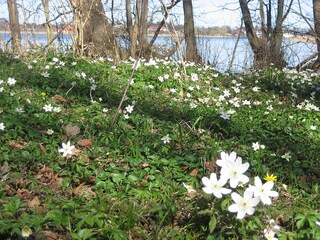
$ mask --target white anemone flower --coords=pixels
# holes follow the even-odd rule
[[[184,189],[185,188],[188,192],[189,193],[194,193],[197,191],[190,185],[188,185],[183,182]]]
[[[269,232],[266,228],[264,231],[264,237],[268,240],[277,240],[279,239],[275,237],[275,232],[271,230]]]
[[[278,192],[270,190],[273,188],[274,184],[274,182],[273,181],[269,181],[263,184],[261,180],[258,176],[254,178],[255,186],[250,186],[253,192],[255,197],[259,197],[262,203],[267,205],[271,205],[272,202],[270,197],[278,197]]]
[[[212,194],[216,197],[218,198],[222,198],[222,194],[228,194],[232,191],[230,189],[224,188],[222,187],[227,183],[228,179],[222,178],[221,177],[218,181],[216,174],[215,173],[211,173],[210,178],[204,177],[203,176],[202,181],[205,186],[203,189],[204,192],[208,194]]]
[[[75,147],[76,146],[71,146],[70,141],[68,141],[67,144],[63,143],[62,144],[62,148],[57,151],[61,152],[63,155],[63,157],[65,157],[69,154],[72,155],[72,151]]]
[[[246,163],[242,164],[242,159],[241,157],[237,157],[234,161],[227,160],[222,167],[221,172],[221,177],[224,178],[230,179],[230,184],[231,188],[236,188],[240,182],[244,184],[248,182],[249,180],[249,178],[245,175],[243,174],[248,170],[249,166],[249,163]],[[231,156],[234,157],[234,156],[235,155]]]
[[[237,212],[237,219],[242,219],[244,218],[246,214],[251,215],[253,214],[255,210],[254,208],[260,201],[260,199],[256,197],[254,199],[253,197],[253,193],[250,188],[247,188],[244,193],[243,197],[241,196],[237,193],[233,192],[231,195],[232,198],[235,203],[230,206],[229,206],[228,210],[231,212]]]
[[[167,135],[162,137],[161,140],[162,140],[164,144],[169,143],[170,143],[171,139],[168,133]]]

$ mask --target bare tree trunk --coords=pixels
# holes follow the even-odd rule
[[[71,0],[73,10],[74,14],[76,33],[77,34],[76,41],[75,49],[78,54],[83,55],[94,57],[101,56],[111,57],[116,60],[120,60],[120,49],[117,43],[114,35],[113,28],[108,22],[101,0]]]
[[[316,60],[313,65],[314,70],[315,69],[319,69],[320,67],[320,0],[313,0],[313,5],[314,23],[314,27],[316,39],[317,49],[318,55]]]
[[[14,53],[18,53],[21,49],[21,35],[19,21],[19,17],[16,0],[7,0],[8,9],[9,15],[9,23],[11,32],[12,40],[12,49]]]
[[[53,35],[52,31],[52,27],[50,23],[49,8],[49,0],[42,0],[42,2],[44,9],[45,17],[46,21],[47,35],[47,43],[50,43],[52,39]]]
[[[275,22],[276,23],[272,24],[272,9],[274,5],[271,0],[269,0],[266,5],[263,0],[260,0],[260,9],[261,29],[262,33],[261,37],[258,37],[254,30],[253,24],[250,11],[248,5],[249,0],[239,0],[240,6],[248,40],[254,54],[254,68],[262,68],[267,67],[272,64],[279,68],[283,68],[286,64],[282,50],[283,32],[283,22],[287,16],[291,8],[293,0],[291,0],[287,8],[287,10],[284,14],[284,0],[278,0],[277,5],[277,12]],[[265,16],[264,7],[266,7],[266,16]],[[265,17],[267,22],[265,24]],[[272,25],[274,26],[272,29]]]
[[[139,32],[139,36],[140,42],[139,40],[140,46],[141,51],[142,49],[142,57],[144,57],[147,59],[149,58],[151,53],[150,49],[148,49],[147,33],[148,27],[148,0],[142,0],[141,5],[141,12],[140,21],[139,28],[140,26]]]
[[[192,61],[196,63],[198,63],[201,61],[200,57],[198,53],[196,41],[194,24],[192,0],[185,0],[183,1],[184,19],[184,32],[186,44],[186,61]]]

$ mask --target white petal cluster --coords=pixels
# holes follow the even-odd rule
[[[202,183],[204,184],[203,191],[208,194],[213,194],[216,198],[221,198],[225,195],[231,193],[231,198],[234,202],[228,209],[230,212],[237,213],[237,218],[240,219],[244,218],[247,214],[252,215],[255,211],[255,207],[261,202],[266,205],[271,205],[272,201],[271,198],[278,197],[279,194],[275,191],[271,191],[274,185],[274,181],[269,181],[263,184],[261,180],[258,176],[254,178],[254,186],[250,185],[245,190],[242,196],[236,192],[231,192],[231,189],[224,187],[229,181],[229,186],[234,189],[241,185],[245,184],[249,182],[249,178],[244,173],[249,169],[249,163],[242,163],[242,157],[237,156],[236,152],[232,152],[229,154],[225,152],[221,152],[220,159],[216,160],[216,164],[221,167],[220,176],[219,180],[216,173],[211,173],[210,178],[206,177],[202,177]],[[272,237],[274,236],[272,232],[267,232],[264,236]]]

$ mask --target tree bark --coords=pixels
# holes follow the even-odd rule
[[[317,58],[313,65],[314,70],[315,69],[319,69],[320,67],[320,0],[313,0],[313,5],[314,23],[315,36],[317,47],[317,51],[318,53]]]
[[[286,66],[286,64],[282,50],[283,32],[283,22],[287,16],[291,8],[293,0],[291,0],[287,8],[287,12],[284,14],[284,0],[277,0],[277,12],[275,22],[276,23],[272,24],[272,7],[275,7],[271,0],[270,0],[265,4],[263,0],[260,0],[260,7],[261,29],[262,33],[260,37],[255,33],[250,11],[248,5],[249,0],[239,0],[240,6],[248,40],[253,52],[254,56],[254,68],[264,68],[269,66],[272,64],[279,68],[282,68]],[[266,17],[264,11],[263,7],[266,7]],[[267,21],[265,24],[265,17]]]
[[[73,10],[74,14],[74,18],[76,31],[76,43],[74,47],[76,51],[79,55],[85,55],[91,57],[95,57],[99,56],[110,57],[116,60],[120,60],[120,49],[116,41],[114,34],[113,27],[108,22],[101,0],[71,0]]]
[[[19,17],[16,0],[7,0],[8,9],[9,15],[9,22],[12,39],[12,47],[13,53],[18,53],[21,49],[21,35],[19,21]]]
[[[47,43],[50,43],[52,39],[53,35],[52,31],[52,27],[50,23],[49,6],[49,0],[42,0],[42,2],[44,9],[45,17],[46,21],[45,25],[46,23],[47,33]]]
[[[184,33],[186,45],[186,53],[185,60],[187,61],[191,61],[196,63],[200,63],[201,59],[198,53],[196,41],[195,30],[194,26],[193,11],[192,0],[185,0],[183,1],[184,21]]]
[[[139,36],[140,42],[139,40],[140,48],[142,51],[142,52],[141,56],[147,58],[147,59],[149,58],[151,53],[150,50],[149,48],[148,50],[147,32],[148,28],[148,1],[150,0],[142,0],[141,5],[141,10],[140,23]]]

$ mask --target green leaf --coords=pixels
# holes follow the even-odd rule
[[[117,173],[112,173],[111,175],[112,179],[115,183],[119,183],[121,180],[125,179],[125,176],[123,174]]]
[[[128,181],[133,182],[137,181],[139,179],[137,177],[133,175],[129,175],[128,177]]]
[[[216,227],[217,221],[217,220],[215,216],[216,215],[212,215],[212,216],[209,223],[209,229],[210,233],[212,233]]]
[[[297,221],[296,225],[298,229],[302,228],[304,224],[306,219],[304,218],[300,219],[299,221]]]

